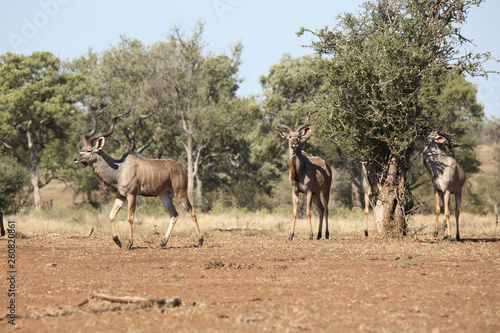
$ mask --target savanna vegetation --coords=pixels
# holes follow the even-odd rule
[[[468,12],[483,1],[451,1],[378,0],[365,3],[358,12],[339,15],[333,27],[310,32],[305,26],[297,34],[313,34],[312,55],[294,58],[287,54],[260,77],[262,96],[238,96],[239,68],[244,45],[234,44],[227,53],[213,54],[203,38],[203,24],[197,24],[189,33],[175,26],[166,39],[149,45],[125,36],[115,45],[101,52],[91,51],[72,60],[62,61],[49,52],[36,52],[30,55],[6,53],[0,56],[0,169],[0,209],[5,213],[27,213],[41,209],[50,198],[44,198],[40,189],[55,180],[64,183],[71,199],[70,208],[55,204],[52,208],[100,212],[114,197],[99,181],[91,169],[73,164],[73,158],[79,151],[80,136],[90,131],[92,116],[105,109],[98,121],[98,131],[106,130],[112,116],[130,111],[129,115],[120,119],[106,146],[107,153],[115,157],[132,150],[148,158],[176,160],[187,167],[190,198],[200,212],[215,214],[231,211],[282,214],[291,210],[286,143],[281,140],[267,111],[277,112],[285,124],[298,125],[310,114],[314,133],[305,150],[310,154],[321,156],[335,169],[329,210],[334,214],[347,214],[354,208],[362,207],[361,161],[377,166],[379,205],[395,204],[383,218],[404,229],[411,214],[433,212],[433,187],[421,161],[422,131],[442,125],[450,132],[462,132],[458,139],[475,147],[474,151],[459,148],[454,152],[467,174],[462,211],[473,214],[489,214],[500,197],[500,118],[485,118],[482,105],[476,100],[477,88],[467,80],[468,75],[489,75],[482,65],[492,58],[490,54],[464,53],[462,46],[472,42],[459,32]],[[144,198],[139,204],[151,206],[150,214],[163,210],[157,199]],[[393,178],[388,176],[390,170],[396,170]]]

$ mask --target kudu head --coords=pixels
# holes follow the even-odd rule
[[[74,164],[81,164],[85,166],[94,164],[97,158],[96,155],[104,146],[105,142],[105,138],[110,136],[113,132],[115,126],[116,120],[122,116],[127,113],[119,114],[112,119],[109,131],[105,133],[95,134],[97,127],[97,122],[96,118],[102,113],[102,111],[92,117],[93,126],[92,130],[88,133],[81,136],[81,141],[83,145],[81,151],[74,159]],[[94,146],[92,143],[97,139]]]
[[[428,146],[433,143],[437,145],[437,147],[443,151],[446,151],[456,147],[466,146],[473,150],[473,149],[469,144],[463,143],[456,143],[452,141],[452,137],[460,133],[461,132],[451,134],[446,131],[442,125],[436,130],[427,130],[424,135],[425,145]]]
[[[278,131],[281,136],[289,141],[289,147],[292,151],[294,155],[299,151],[301,144],[306,142],[310,137],[311,133],[311,129],[310,118],[308,115],[305,123],[301,125],[294,131],[289,127],[281,123],[281,121],[279,117],[276,113],[272,112],[267,112],[274,116],[277,120],[277,127]]]

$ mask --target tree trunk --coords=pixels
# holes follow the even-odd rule
[[[31,161],[29,162],[27,161],[25,162],[28,167],[31,177],[31,182],[33,187],[34,193],[33,191],[34,197],[34,203],[35,209],[40,210],[41,208],[41,204],[40,187],[39,182],[38,167],[36,150],[36,145],[34,145],[32,139],[33,133],[31,132],[32,120],[30,119],[27,125],[26,135],[28,143],[28,148],[30,152],[30,157]],[[46,119],[40,122],[41,125]]]
[[[34,203],[35,209],[40,210],[41,208],[41,203],[40,186],[38,170],[37,155],[33,148],[32,150],[31,148],[31,165],[30,169],[31,181],[33,188],[34,199]]]
[[[382,177],[378,185],[378,195],[375,210],[375,225],[378,232],[385,236],[393,237],[405,235],[407,226],[405,215],[406,198],[405,193],[405,172],[401,168],[399,159],[395,157],[391,157],[389,163],[386,176]]]
[[[199,172],[197,172],[196,175],[196,201],[195,199],[196,206],[198,206],[201,210],[202,204],[202,182],[199,175]]]
[[[34,203],[35,209],[39,210],[40,208],[41,210],[41,200],[39,182],[39,178],[37,170],[31,169],[30,171],[31,179],[31,183],[33,187]]]

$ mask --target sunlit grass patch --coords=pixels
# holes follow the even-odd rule
[[[110,203],[97,210],[89,206],[61,205],[55,206],[50,209],[38,211],[33,210],[28,213],[6,216],[5,221],[12,220],[16,221],[16,230],[28,233],[54,233],[66,235],[85,234],[93,227],[95,235],[111,236],[111,227],[109,221],[109,213],[113,204]],[[220,232],[231,227],[237,227],[250,235],[254,233],[282,233],[287,236],[291,229],[291,214],[273,214],[266,212],[250,212],[233,209],[226,212],[217,214],[197,213],[198,220],[202,233]],[[155,243],[164,236],[169,225],[170,218],[166,212],[160,213],[151,205],[144,205],[136,210],[134,228],[135,236]],[[341,210],[329,216],[329,227],[331,237],[354,236],[363,236],[363,228],[364,212],[359,210]],[[496,237],[493,221],[493,215],[475,215],[468,213],[462,213],[460,219],[460,232],[462,237]],[[190,215],[181,208],[179,212],[179,217],[173,235],[195,235],[195,228]],[[409,218],[408,226],[420,226],[429,224],[419,232],[431,235],[434,231],[434,215],[414,215]],[[125,205],[117,216],[116,223],[117,232],[122,239],[128,236],[127,210]],[[295,236],[309,236],[309,224],[307,218],[297,218],[295,228]],[[373,212],[368,217],[369,236],[375,236]],[[313,234],[317,234],[319,219],[313,210],[312,222]],[[442,233],[445,217],[441,213],[439,221],[440,234]],[[455,216],[451,216],[452,235],[455,235]]]

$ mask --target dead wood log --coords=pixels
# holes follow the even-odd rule
[[[109,302],[130,304],[132,303],[150,307],[154,306],[163,307],[176,307],[181,306],[182,302],[180,298],[165,299],[159,300],[152,299],[134,296],[124,296],[122,297],[106,295],[107,294],[92,293],[84,300],[75,306],[80,307],[86,304],[92,299],[104,300]]]
[[[73,235],[69,237],[71,238],[81,238],[85,239],[89,238],[93,233],[94,229],[93,226],[90,231],[85,235]]]
[[[61,237],[61,234],[53,233],[48,233],[32,232],[28,232],[30,233],[19,231],[17,231],[14,233],[17,238],[25,238],[52,237]]]
[[[63,237],[63,235],[56,233],[49,233],[31,232],[29,233],[20,231],[16,231],[15,233],[16,237],[21,238],[36,238],[41,237],[39,238],[46,237]],[[67,236],[70,238],[81,238],[85,239],[90,237],[93,233],[94,229],[93,226],[88,233],[84,235],[75,235]]]

